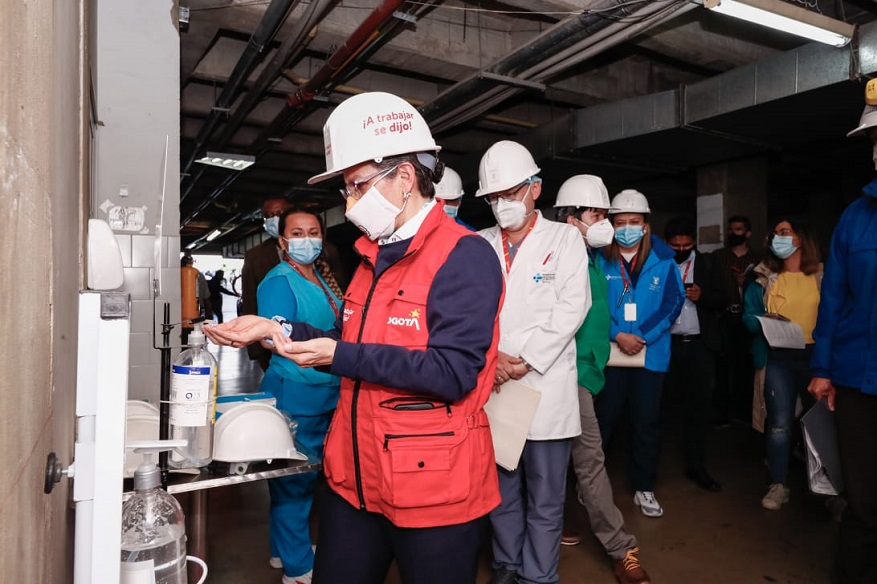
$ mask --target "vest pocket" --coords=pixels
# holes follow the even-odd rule
[[[461,432],[449,431],[428,433],[386,434],[378,436],[382,441],[381,460],[382,480],[380,498],[397,508],[413,508],[458,503],[468,497],[470,480],[469,448],[465,437],[466,431],[465,427]]]

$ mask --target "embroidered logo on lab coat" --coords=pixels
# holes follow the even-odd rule
[[[536,273],[533,277],[533,281],[538,284],[543,283],[549,283],[553,282],[556,278],[556,273]]]
[[[398,317],[390,316],[387,323],[388,325],[408,327],[413,327],[420,332],[420,326],[419,321],[420,313],[420,309],[414,309],[409,313],[408,317]]]

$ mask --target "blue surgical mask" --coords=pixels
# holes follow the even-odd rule
[[[302,237],[304,238],[292,238],[287,240],[287,250],[290,257],[295,261],[301,264],[307,265],[313,263],[322,251],[322,238]]]
[[[270,237],[275,238],[279,238],[279,228],[280,216],[274,216],[272,217],[266,218],[265,217],[263,227],[267,234],[268,233]]]
[[[642,225],[626,225],[615,229],[615,239],[622,247],[632,247],[638,244],[644,235],[644,230]]]
[[[444,210],[447,215],[452,218],[456,218],[458,213],[458,207],[456,206],[449,205],[445,204],[443,207]]]
[[[770,248],[774,255],[781,259],[785,259],[791,256],[798,248],[793,245],[793,236],[779,236],[777,235],[773,237]]]

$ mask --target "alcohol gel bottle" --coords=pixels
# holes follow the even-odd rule
[[[143,464],[135,471],[134,478],[135,493],[124,503],[122,512],[121,561],[121,584],[148,582],[158,584],[187,584],[186,563],[186,541],[183,512],[175,498],[160,488],[160,470],[149,457],[154,453],[168,448],[160,446],[151,448],[137,448],[135,451],[143,454]],[[192,558],[201,565],[206,577],[206,566],[200,560]]]
[[[193,332],[189,336],[189,349],[182,352],[172,366],[170,398],[170,417],[171,439],[181,439],[186,441],[187,445],[172,452],[168,464],[176,468],[196,468],[208,465],[212,459],[216,393],[216,378],[217,364],[215,359],[206,348],[206,340],[199,323],[195,323]]]

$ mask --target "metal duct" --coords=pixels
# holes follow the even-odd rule
[[[202,126],[196,138],[192,153],[181,169],[181,180],[185,177],[194,162],[200,154],[215,130],[220,120],[221,112],[227,110],[239,93],[247,79],[261,60],[264,48],[273,38],[298,0],[272,0],[258,26],[250,38],[246,47],[217,100],[214,108]]]

